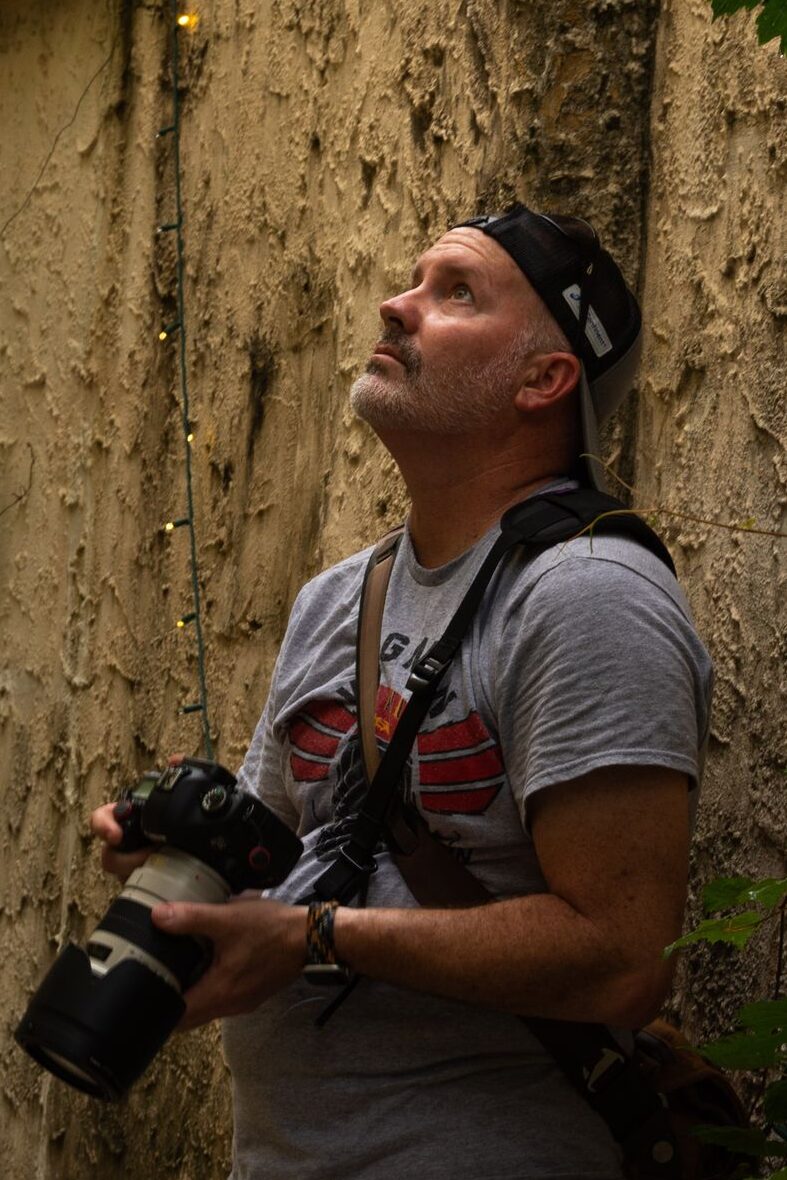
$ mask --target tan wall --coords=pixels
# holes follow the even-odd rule
[[[304,578],[377,534],[404,509],[391,461],[346,410],[346,392],[374,337],[377,302],[407,273],[416,253],[455,218],[516,195],[543,207],[584,211],[615,244],[631,280],[642,282],[652,325],[638,422],[637,482],[643,495],[725,516],[754,515],[772,525],[784,503],[784,429],[776,383],[785,292],[776,268],[784,144],[775,139],[780,60],[754,46],[747,23],[710,31],[702,3],[662,11],[652,124],[648,122],[654,7],[631,0],[605,2],[375,4],[280,1],[246,6],[215,0],[185,36],[183,142],[188,332],[198,527],[212,717],[219,759],[236,766],[256,720],[290,603]],[[173,622],[190,604],[185,532],[166,539],[159,526],[184,504],[183,465],[174,348],[155,339],[174,295],[172,245],[152,231],[173,212],[168,144],[153,137],[169,121],[167,21],[150,5],[7,0],[0,11],[0,226],[23,204],[59,129],[63,132],[31,198],[0,238],[0,509],[0,595],[0,759],[4,765],[0,927],[3,936],[0,1149],[8,1177],[221,1177],[229,1159],[229,1092],[211,1032],[173,1041],[123,1108],[102,1108],[43,1076],[14,1046],[9,1035],[55,946],[89,931],[111,895],[84,831],[89,810],[172,749],[199,750],[199,722],[176,714],[197,686],[191,634],[177,635]],[[777,778],[776,567],[772,544],[686,527],[678,550],[689,591],[721,667],[720,701],[698,871],[707,876],[718,846],[726,865],[770,860],[784,833]],[[631,411],[609,439],[614,450],[634,431]],[[647,206],[647,268],[641,278],[642,230]],[[83,89],[113,48],[68,128]],[[653,131],[654,183],[648,190],[649,132]]]
[[[639,502],[726,522],[754,521],[759,529],[787,530],[787,481],[784,322],[787,315],[787,265],[784,194],[787,177],[787,123],[784,118],[787,64],[772,45],[758,47],[751,20],[744,16],[710,26],[703,0],[669,0],[661,10],[651,121],[653,164],[648,210],[643,301],[648,321],[638,421],[637,476]],[[722,530],[684,519],[662,516],[679,571],[715,661],[716,686],[705,800],[695,841],[694,890],[717,874],[784,873],[787,836],[785,717],[785,540]],[[770,934],[758,959],[721,948],[693,954],[681,972],[676,997],[690,1031],[700,1038],[730,1022],[736,1008],[774,977]]]

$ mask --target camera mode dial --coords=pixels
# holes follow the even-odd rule
[[[223,786],[214,786],[203,795],[200,804],[203,812],[209,815],[216,815],[220,812],[225,809],[229,797],[228,792]]]

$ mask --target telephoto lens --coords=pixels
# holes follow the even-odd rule
[[[83,948],[71,942],[55,961],[32,998],[15,1034],[17,1042],[44,1068],[73,1087],[98,1098],[117,1100],[140,1076],[176,1026],[184,1010],[183,992],[203,974],[211,960],[211,946],[205,939],[167,934],[152,924],[151,909],[160,902],[223,903],[240,890],[269,888],[285,879],[299,858],[303,847],[297,836],[257,798],[238,789],[234,775],[218,764],[189,758],[159,774],[149,774],[116,805],[115,814],[124,830],[123,851],[155,844],[146,862],[132,873]]]

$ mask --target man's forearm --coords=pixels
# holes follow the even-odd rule
[[[652,954],[615,945],[615,939],[554,894],[543,893],[466,910],[394,909],[338,909],[334,926],[337,957],[363,975],[403,987],[533,1016],[635,1026],[649,1019],[660,1002],[668,976],[655,946]]]

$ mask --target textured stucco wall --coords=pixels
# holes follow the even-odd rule
[[[407,273],[415,255],[455,217],[513,196],[592,217],[653,309],[642,399],[609,436],[613,453],[638,430],[638,456],[622,464],[648,498],[773,521],[784,504],[784,432],[775,395],[784,283],[776,268],[779,190],[786,166],[774,115],[782,63],[756,50],[747,24],[711,31],[700,2],[662,11],[652,124],[649,116],[655,5],[627,0],[545,3],[437,0],[428,6],[343,0],[280,0],[245,6],[214,0],[184,45],[183,149],[188,332],[198,526],[212,713],[218,758],[236,766],[255,722],[292,598],[305,577],[378,534],[403,512],[403,492],[388,458],[346,410],[346,392],[374,337],[377,304]],[[0,706],[0,785],[6,817],[0,865],[3,1017],[0,1150],[8,1177],[220,1177],[229,1149],[229,1094],[212,1032],[174,1040],[123,1108],[101,1108],[44,1077],[14,1048],[9,1035],[54,947],[89,930],[111,895],[84,830],[90,809],[172,749],[199,750],[198,722],[176,714],[197,683],[192,643],[173,624],[190,602],[185,538],[162,536],[160,522],[180,512],[184,494],[175,351],[155,338],[174,307],[172,244],[152,232],[173,213],[168,144],[153,137],[169,119],[167,23],[158,5],[7,0],[0,11],[1,226],[23,203],[59,129],[65,128],[30,200],[0,236],[0,512]],[[685,527],[679,553],[692,599],[721,659],[721,704],[709,775],[716,812],[702,826],[699,872],[707,874],[720,830],[744,833],[726,858],[740,867],[750,852],[772,862],[783,818],[776,777],[776,571],[772,545]],[[76,109],[81,93],[112,50],[110,59]],[[704,220],[695,214],[720,200],[724,207]],[[755,800],[756,828],[742,798]],[[652,133],[654,186],[648,187]]]
[[[639,399],[637,472],[638,502],[725,523],[750,522],[764,530],[787,531],[787,402],[784,382],[787,269],[785,222],[787,64],[772,45],[758,47],[750,16],[711,24],[703,0],[668,0],[661,9],[652,106],[652,167],[645,252],[643,301],[649,323]],[[695,842],[694,891],[716,874],[784,873],[787,827],[784,728],[787,657],[785,603],[785,539],[733,532],[665,514],[661,517],[702,633],[715,659],[716,687],[705,798]],[[770,932],[758,956],[739,956],[723,947],[691,953],[681,971],[676,996],[689,1030],[700,1038],[729,1024],[735,1005],[765,993],[775,973]]]

